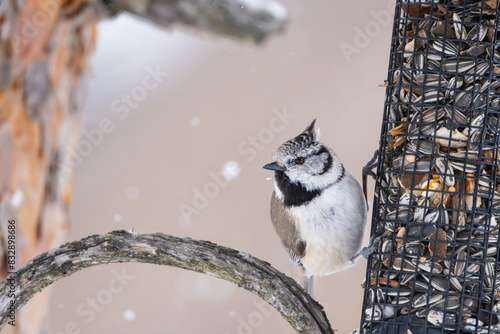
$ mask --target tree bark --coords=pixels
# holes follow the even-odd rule
[[[322,307],[307,294],[293,279],[280,272],[269,264],[250,255],[233,249],[220,246],[209,242],[171,236],[160,233],[148,234],[139,234],[123,231],[114,231],[104,235],[93,235],[78,241],[68,243],[36,257],[0,283],[0,331],[10,319],[9,314],[16,312],[36,294],[54,282],[85,268],[108,263],[138,262],[172,266],[207,274],[236,284],[258,295],[279,311],[298,333],[333,333]],[[8,297],[13,285],[17,286],[15,296]]]
[[[7,276],[8,220],[16,220],[16,264],[20,265],[37,255],[65,242],[69,223],[68,211],[72,193],[72,165],[62,168],[66,161],[70,161],[81,130],[82,107],[84,100],[89,57],[95,46],[95,26],[103,7],[94,1],[30,0],[0,0],[0,279]],[[39,333],[47,318],[49,293],[41,293],[17,317],[17,327],[9,326],[2,334],[15,333],[32,334]]]

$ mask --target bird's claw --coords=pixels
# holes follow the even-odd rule
[[[368,201],[367,196],[367,177],[369,176],[373,178],[374,179],[376,178],[376,174],[377,173],[373,172],[373,169],[378,166],[379,162],[378,156],[380,152],[379,150],[376,150],[372,158],[362,169],[363,192],[365,196],[365,200]]]
[[[366,260],[371,255],[377,250],[378,246],[377,246],[380,241],[382,237],[383,236],[377,236],[379,237],[372,236],[371,238],[368,246],[363,248],[354,256],[351,259],[352,262],[356,261],[360,256],[363,256]]]

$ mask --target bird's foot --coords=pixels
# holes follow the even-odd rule
[[[380,150],[377,149],[374,153],[374,154],[370,161],[367,162],[367,163],[362,169],[363,176],[371,176],[374,180],[376,176],[376,175],[373,171],[374,168],[378,166],[379,163],[378,158],[379,153],[380,155]]]
[[[367,177],[370,176],[374,179],[376,178],[376,175],[374,171],[373,173],[373,169],[378,166],[379,162],[378,155],[379,157],[380,151],[381,150],[376,150],[372,158],[362,169],[362,173],[363,191],[366,200],[368,201],[367,196]]]
[[[307,294],[308,293],[314,300],[315,298],[315,277],[316,276],[312,275],[307,274],[304,270],[303,277],[303,287]]]
[[[360,250],[361,251],[351,258],[351,261],[354,262],[361,256],[362,256],[366,259],[376,251],[378,247],[377,245],[378,245],[382,237],[383,236],[377,236],[379,237],[372,236],[370,240],[369,245]]]

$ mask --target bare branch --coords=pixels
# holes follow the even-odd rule
[[[257,43],[261,42],[269,35],[282,31],[287,19],[287,12],[282,5],[271,0],[152,0],[103,0],[109,5],[119,10],[123,10],[164,26],[168,26],[178,23],[193,27],[199,30],[212,32],[217,34],[234,37],[240,39],[249,39]]]
[[[13,300],[12,309],[16,312],[38,292],[58,280],[82,269],[103,264],[114,263],[139,262],[171,266],[199,272],[227,280],[256,294],[278,310],[298,333],[333,333],[322,307],[315,301],[291,278],[278,271],[268,263],[242,252],[214,244],[209,242],[171,236],[160,233],[148,234],[136,234],[124,231],[114,231],[104,235],[93,235],[80,240],[68,243],[36,257],[27,263],[0,284],[0,331],[9,320],[9,306]],[[9,296],[10,283],[15,281],[16,291],[15,296]]]

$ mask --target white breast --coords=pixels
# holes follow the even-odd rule
[[[351,266],[351,257],[358,253],[361,248],[366,224],[367,206],[360,185],[351,174],[346,171],[343,179],[339,182],[324,190],[322,194],[306,205],[294,207],[288,209],[300,221],[299,231],[301,238],[307,242],[306,255],[301,260],[306,272],[313,275],[324,276]]]

